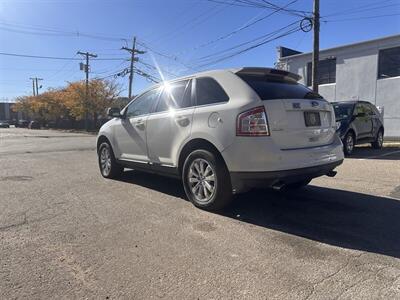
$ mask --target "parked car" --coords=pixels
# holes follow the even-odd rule
[[[40,129],[41,127],[39,122],[37,121],[31,121],[29,124],[28,128],[31,129]]]
[[[228,204],[234,193],[244,192],[254,187],[297,188],[307,185],[312,179],[323,175],[334,176],[336,167],[342,163],[344,157],[341,142],[336,133],[334,112],[332,106],[319,95],[297,82],[301,77],[285,71],[267,68],[242,68],[205,72],[163,83],[154,86],[131,101],[122,111],[110,108],[107,115],[114,117],[100,128],[97,140],[98,163],[103,177],[116,178],[122,174],[124,167],[153,172],[182,179],[187,197],[198,207],[209,210],[219,209]]]
[[[384,130],[383,117],[374,105],[366,101],[343,101],[339,102],[333,102],[332,104],[334,108],[337,124],[337,132],[343,143],[343,147],[345,155],[352,155],[355,144],[371,143],[372,147],[376,149],[382,148],[384,135]]]
[[[12,120],[8,120],[7,123],[9,123],[10,126],[15,126],[17,124],[17,120],[13,119]]]
[[[15,126],[21,128],[28,128],[30,122],[26,120],[18,120],[18,121]]]
[[[7,121],[0,121],[0,128],[9,128],[10,126],[9,122]]]

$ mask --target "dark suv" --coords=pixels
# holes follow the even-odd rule
[[[343,101],[332,103],[335,113],[337,125],[337,132],[342,140],[345,154],[350,155],[353,151],[355,144],[370,143],[374,149],[381,149],[383,142],[384,129],[383,122],[383,117],[374,105],[366,101]]]

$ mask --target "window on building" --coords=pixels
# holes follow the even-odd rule
[[[203,105],[222,102],[226,102],[230,99],[223,89],[213,78],[208,77],[196,78],[196,95],[197,105]]]
[[[318,66],[318,74],[319,72],[318,84],[324,84],[335,83],[336,81],[336,58],[329,58],[331,59],[320,60]],[[310,86],[312,85],[312,64],[310,61],[307,65],[307,85]]]
[[[379,56],[378,79],[391,77],[400,76],[400,47],[396,47],[392,48],[386,49],[379,51]]]

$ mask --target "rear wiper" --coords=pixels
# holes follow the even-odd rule
[[[304,96],[304,99],[323,99],[323,97],[317,93],[313,92],[309,91],[311,92],[307,92]]]

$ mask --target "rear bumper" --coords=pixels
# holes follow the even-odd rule
[[[297,169],[275,171],[259,172],[230,172],[232,186],[234,193],[244,192],[252,188],[259,187],[270,187],[277,183],[287,184],[307,179],[311,179],[322,176],[327,174],[338,166],[343,163],[343,159],[327,164]]]

